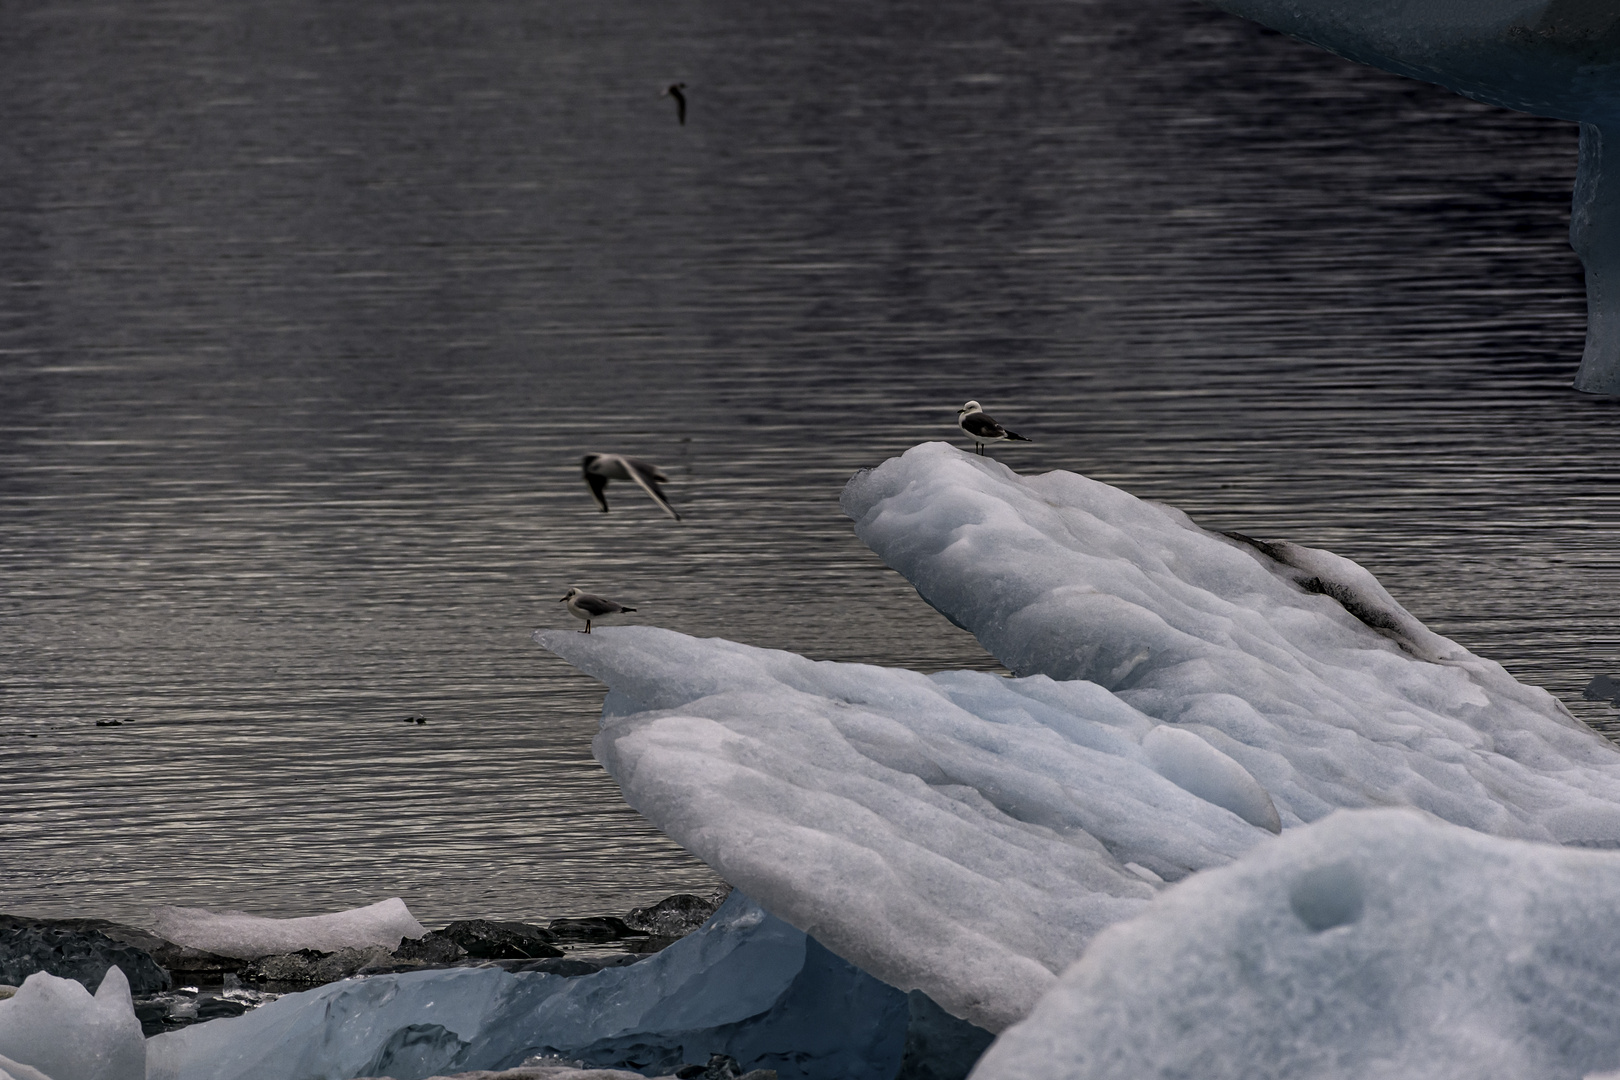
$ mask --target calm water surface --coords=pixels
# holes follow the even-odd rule
[[[645,622],[828,658],[925,668],[997,666],[855,540],[836,503],[848,475],[924,439],[953,437],[955,408],[971,397],[1038,442],[996,452],[1019,470],[1073,469],[1186,509],[1206,525],[1326,547],[1363,562],[1428,625],[1558,694],[1590,723],[1620,716],[1578,695],[1595,673],[1620,674],[1620,405],[1570,391],[1585,323],[1580,268],[1566,242],[1575,128],[1507,113],[1334,58],[1189,2],[670,3],[480,0],[84,5],[24,0],[0,6],[0,721],[0,910],[133,918],[164,901],[300,915],[402,895],[422,920],[616,911],[715,879],[634,814],[589,755],[602,689],[529,643],[531,629],[568,621],[556,599],[573,582],[635,604]],[[671,524],[631,488],[598,514],[577,472],[588,450],[635,452],[665,466],[686,523]],[[659,90],[688,83],[688,126]]]

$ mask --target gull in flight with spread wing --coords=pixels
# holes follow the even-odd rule
[[[671,518],[681,520],[680,516],[672,507],[660,488],[660,484],[670,482],[668,477],[657,467],[640,460],[620,455],[591,453],[584,456],[582,470],[583,476],[602,511],[606,513],[609,509],[605,494],[609,480],[633,480],[654,499]]]
[[[566,602],[567,610],[576,617],[585,621],[586,627],[582,633],[589,634],[592,620],[599,621],[618,614],[637,611],[632,607],[627,607],[597,595],[586,593],[578,587],[571,587],[565,596],[557,602]]]
[[[984,452],[984,443],[1005,440],[1032,442],[1032,440],[1006,429],[992,417],[985,412],[978,401],[968,401],[959,411],[959,426],[974,439],[978,454],[982,456]]]

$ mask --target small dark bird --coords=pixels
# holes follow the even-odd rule
[[[1032,440],[1008,430],[983,411],[982,406],[976,401],[968,401],[959,411],[959,426],[974,439],[978,454],[982,456],[984,452],[984,443],[1005,440],[1032,442]]]
[[[557,602],[566,602],[568,611],[577,618],[584,620],[587,626],[582,633],[589,634],[592,620],[599,621],[614,615],[636,611],[634,607],[627,607],[599,596],[586,593],[577,587],[571,587],[566,595]]]
[[[675,520],[681,520],[680,515],[673,509],[659,485],[671,481],[658,467],[640,460],[620,455],[592,453],[584,456],[582,470],[583,476],[602,511],[607,513],[609,508],[604,494],[610,480],[633,480],[644,490]]]
[[[671,85],[664,91],[664,96],[669,96],[674,99],[677,107],[677,114],[679,123],[684,126],[686,119],[687,103],[683,91],[686,85],[683,81]]]

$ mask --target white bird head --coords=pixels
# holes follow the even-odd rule
[[[958,411],[959,417],[974,413],[978,413],[983,411],[982,407],[978,401],[970,400]]]
[[[561,597],[558,602],[565,602],[574,598],[584,592],[578,586],[571,586],[565,596]]]

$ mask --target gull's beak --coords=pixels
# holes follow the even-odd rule
[[[570,598],[566,595],[562,597],[556,602],[563,602]]]

